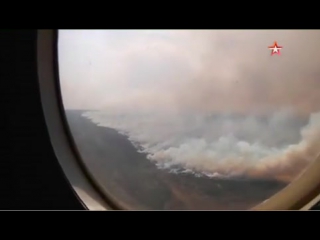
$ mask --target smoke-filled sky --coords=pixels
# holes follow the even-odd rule
[[[320,117],[315,113],[320,112],[320,31],[316,30],[114,30],[64,30],[59,32],[59,62],[61,87],[65,108],[72,109],[101,110],[85,114],[94,122],[104,126],[113,127],[126,134],[148,154],[149,158],[161,167],[179,166],[189,170],[204,172],[210,175],[245,175],[257,177],[270,177],[289,181],[298,174],[302,168],[316,156],[320,147]],[[268,48],[275,40],[283,47],[280,55],[271,56],[271,52]]]
[[[320,95],[317,93],[320,88],[320,30],[265,31],[255,30],[246,31],[242,30],[217,30],[211,31],[199,30],[195,31],[177,30],[104,30],[66,30],[60,31],[59,42],[59,56],[62,86],[66,108],[101,108],[116,104],[124,105],[134,108],[133,103],[138,104],[138,107],[183,108],[205,111],[219,111],[223,110],[250,112],[254,110],[271,109],[283,107],[295,107],[297,111],[306,112],[319,110]],[[275,40],[283,47],[281,56],[271,56],[268,48]]]

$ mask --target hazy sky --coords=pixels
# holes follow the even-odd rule
[[[65,30],[59,32],[59,61],[61,85],[65,109],[100,109],[105,111],[85,113],[96,124],[114,128],[127,135],[133,143],[138,143],[148,155],[149,159],[164,168],[178,165],[188,169],[200,171],[210,175],[242,175],[273,178],[289,181],[300,173],[303,168],[319,154],[320,144],[320,112],[320,75],[320,30],[300,30],[264,30],[214,30],[210,31],[200,30],[103,30]],[[275,40],[283,48],[280,55],[271,56],[271,52],[268,48]],[[241,119],[230,113],[241,113]]]
[[[289,106],[301,112],[319,111],[320,91],[320,30],[314,30],[246,30],[111,30],[64,30],[59,32],[59,53],[60,75],[65,107],[70,108],[80,108],[92,109],[112,107],[126,107],[130,109],[141,108],[205,111],[234,111],[238,112],[267,111],[276,108],[285,108]],[[272,45],[275,40],[283,47],[281,56],[271,56],[268,46]]]

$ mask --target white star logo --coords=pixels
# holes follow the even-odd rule
[[[269,46],[268,48],[272,50],[271,52],[271,56],[275,54],[281,55],[280,54],[280,49],[284,48],[282,46],[278,46],[277,42],[275,41],[273,45],[274,46]]]

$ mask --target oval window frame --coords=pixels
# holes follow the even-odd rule
[[[66,118],[63,106],[59,81],[57,44],[58,40],[58,29],[52,30],[38,30],[37,54],[38,60],[38,77],[42,106],[52,145],[59,162],[66,176],[77,194],[89,210],[107,210],[126,209],[126,207],[117,202],[107,191],[94,177],[86,167],[78,151],[69,128]],[[306,169],[301,175],[286,187],[262,203],[251,209],[253,210],[297,210],[302,209],[315,199],[319,195],[320,189],[320,154]]]

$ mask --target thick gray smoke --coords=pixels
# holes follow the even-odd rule
[[[320,112],[320,54],[320,31],[148,31],[67,31],[61,33],[59,50],[61,83],[65,108],[90,109],[99,111],[88,111],[83,115],[99,125],[114,128],[127,135],[139,150],[148,154],[148,158],[160,167],[174,171],[178,169],[207,175],[224,177],[239,176],[262,178],[272,178],[288,181],[297,176],[320,152]],[[282,45],[281,56],[271,56],[268,47],[275,41]]]
[[[289,181],[300,173],[306,165],[316,158],[320,148],[320,113],[312,115],[304,127],[305,120],[281,111],[269,117],[262,117],[216,116],[196,116],[158,115],[154,113],[149,115],[127,114],[113,114],[109,112],[94,111],[83,114],[100,126],[111,127],[128,136],[131,141],[143,152],[148,153],[148,158],[161,168],[167,168],[172,170],[183,169],[213,177],[220,177],[243,176],[259,178],[274,178],[285,181]]]

